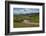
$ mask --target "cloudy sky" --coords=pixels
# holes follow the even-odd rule
[[[37,8],[13,8],[13,14],[21,14],[32,13],[39,13],[39,9]]]

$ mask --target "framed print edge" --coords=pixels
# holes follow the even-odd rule
[[[9,14],[8,9],[8,2],[6,0],[5,5],[5,35],[8,35],[9,33],[9,23],[8,25],[9,21],[9,17],[8,12]]]
[[[45,20],[44,22],[45,18],[45,4],[44,3],[40,3],[30,2],[23,2],[11,1],[5,1],[5,35],[11,35],[24,34],[31,34],[40,33],[44,33],[45,31],[45,26],[44,28],[45,24]],[[43,10],[42,8],[43,12],[42,10],[43,13],[42,18],[42,27],[43,25],[42,29],[43,27],[42,31],[30,31],[18,32],[10,32],[10,11],[9,7],[10,9],[9,4],[24,4],[28,5],[26,4],[31,5],[42,5]]]

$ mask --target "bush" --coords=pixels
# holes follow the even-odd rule
[[[16,18],[15,17],[14,22],[21,22],[25,20],[22,18]]]

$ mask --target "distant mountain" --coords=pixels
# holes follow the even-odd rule
[[[14,16],[21,15],[27,16],[26,15],[28,16],[33,15],[39,15],[39,13],[28,13],[26,14],[14,14]]]

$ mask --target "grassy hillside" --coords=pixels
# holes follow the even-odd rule
[[[39,18],[39,14],[31,14],[33,15],[28,16],[30,15],[26,16],[28,15],[18,15],[14,16],[14,21],[13,19],[14,23],[14,28],[23,27],[38,27],[39,25]],[[23,23],[25,19],[26,20],[27,20],[32,23],[38,23],[38,24],[29,24]]]

